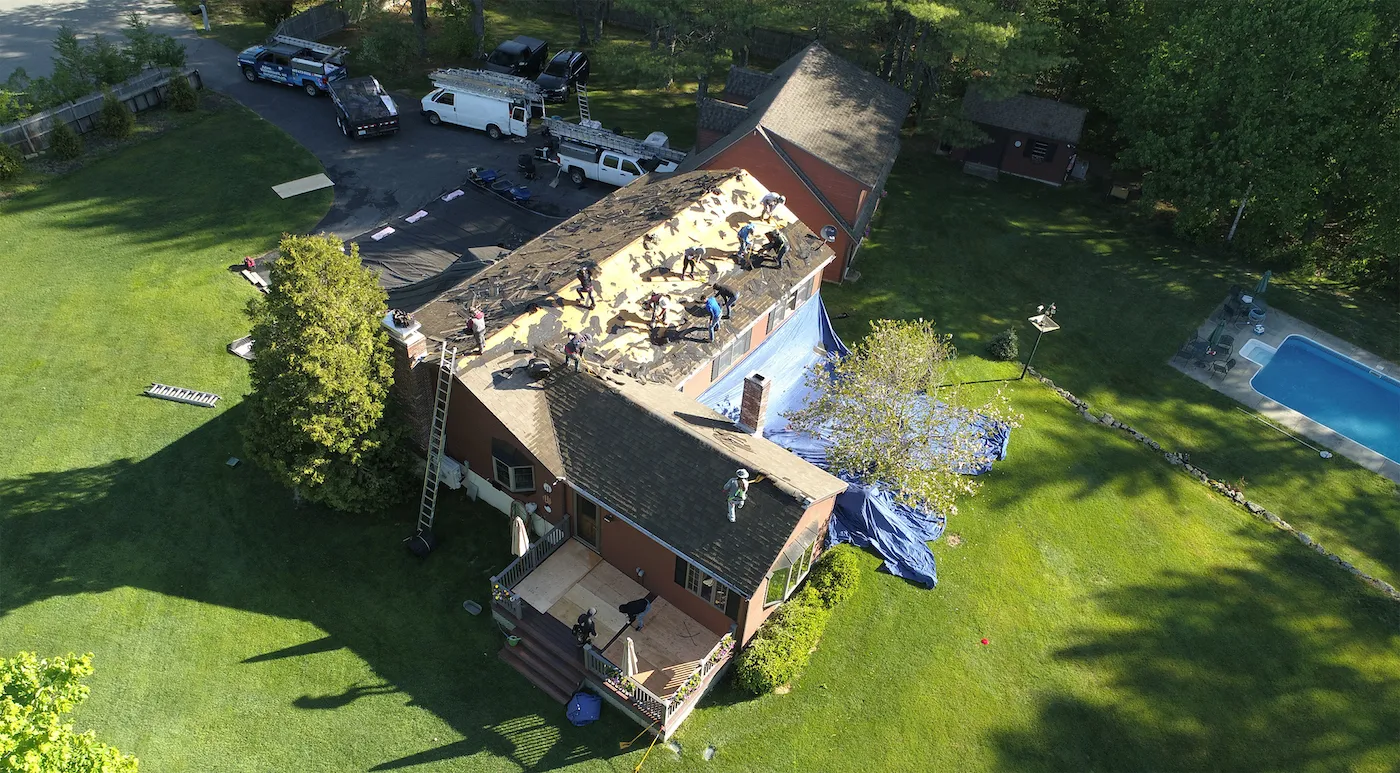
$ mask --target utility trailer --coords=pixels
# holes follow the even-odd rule
[[[399,129],[399,118],[397,106],[393,99],[371,75],[332,81],[329,85],[329,91],[335,106],[338,126],[347,138],[353,139],[396,134]]]

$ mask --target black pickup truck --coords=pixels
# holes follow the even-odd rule
[[[399,128],[398,106],[372,75],[335,80],[329,84],[328,89],[335,105],[338,127],[347,138],[358,139],[365,137],[396,134]]]

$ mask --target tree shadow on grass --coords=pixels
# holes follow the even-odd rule
[[[1361,649],[1392,654],[1400,644],[1400,607],[1380,596],[1345,586],[1352,581],[1281,535],[1274,540],[1254,542],[1252,568],[1215,567],[1203,573],[1166,572],[1149,584],[1122,587],[1091,599],[1116,619],[1110,626],[1074,633],[1078,643],[1055,652],[1053,656],[1105,676],[1114,691],[1127,697],[1110,704],[1092,702],[1076,695],[1054,694],[1044,697],[1034,726],[996,733],[992,740],[1005,768],[1023,771],[1392,769],[1400,760],[1400,683],[1393,678],[1393,661],[1375,660],[1371,671],[1351,664],[1368,661],[1352,657],[1345,663],[1336,653]]]
[[[213,605],[310,623],[327,635],[263,652],[241,653],[233,646],[214,670],[264,669],[273,661],[309,657],[343,648],[364,661],[382,683],[357,685],[339,694],[304,696],[293,702],[298,709],[332,711],[369,696],[398,692],[444,721],[464,739],[397,759],[363,759],[363,768],[388,769],[486,752],[538,771],[618,754],[616,738],[629,736],[627,722],[612,714],[590,728],[573,728],[563,717],[563,707],[543,695],[496,657],[502,637],[489,616],[469,617],[461,608],[462,599],[488,594],[487,578],[508,562],[506,531],[499,518],[447,493],[439,501],[440,549],[424,561],[411,556],[401,543],[414,522],[409,507],[394,516],[355,516],[296,506],[252,464],[229,468],[223,461],[241,445],[238,433],[245,412],[239,405],[142,461],[120,460],[93,468],[38,473],[0,482],[0,617],[41,600],[132,587]]]

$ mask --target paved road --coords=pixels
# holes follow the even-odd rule
[[[80,30],[119,34],[124,13],[140,9],[154,29],[174,34],[185,43],[190,65],[199,68],[206,87],[228,94],[289,134],[319,159],[335,184],[334,205],[318,227],[346,239],[361,234],[396,216],[410,213],[437,196],[465,184],[471,166],[489,167],[514,175],[518,155],[530,152],[535,142],[490,141],[484,134],[454,127],[430,126],[418,116],[418,94],[395,94],[402,113],[399,135],[357,142],[346,139],[337,129],[332,102],[327,97],[311,98],[298,89],[267,83],[247,83],[236,65],[236,53],[216,41],[198,37],[184,14],[166,0],[75,0],[55,2],[28,0],[0,0],[0,66],[24,66],[32,75],[50,71],[51,42],[61,22]],[[568,216],[612,190],[596,184],[579,191],[565,180],[556,188],[548,188],[548,178],[530,185],[537,200]],[[267,180],[268,187],[286,181]]]

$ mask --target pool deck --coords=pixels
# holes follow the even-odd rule
[[[1277,425],[1318,445],[1346,458],[1395,482],[1400,483],[1400,465],[1289,408],[1262,395],[1252,388],[1250,381],[1262,366],[1239,354],[1247,342],[1254,339],[1276,350],[1289,335],[1301,335],[1370,367],[1400,378],[1399,366],[1271,307],[1268,311],[1265,332],[1257,336],[1250,325],[1236,330],[1227,325],[1226,333],[1234,336],[1235,367],[1224,377],[1212,377],[1210,368],[1201,368],[1188,361],[1174,359],[1169,363],[1180,372],[1230,397]],[[1214,332],[1217,322],[1213,313],[1197,330],[1201,338],[1206,339]]]

